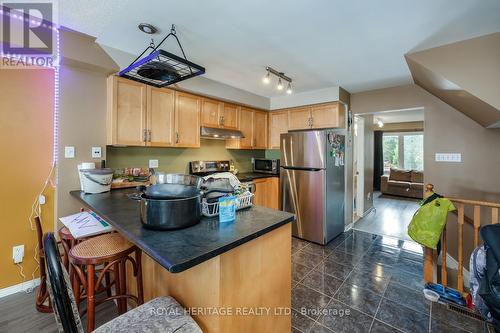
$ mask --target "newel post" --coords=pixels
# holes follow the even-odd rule
[[[424,247],[424,262],[423,267],[424,271],[423,277],[425,282],[437,282],[437,255],[436,251],[428,247]],[[423,197],[425,199],[434,194],[434,184],[427,184]]]

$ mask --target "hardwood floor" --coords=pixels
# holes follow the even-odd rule
[[[374,234],[388,236],[403,240],[408,240],[412,239],[407,235],[407,228],[415,212],[419,208],[418,199],[405,198],[401,197],[383,195],[379,192],[374,192],[374,204],[375,210],[371,211],[368,215],[358,220],[354,225],[354,229]]]
[[[0,333],[25,333],[29,332],[44,333],[52,333],[57,332],[57,327],[53,313],[40,313],[35,308],[35,292],[30,293],[20,292],[0,299]],[[96,308],[96,327],[105,323],[118,316],[117,309],[113,302],[106,302]],[[85,315],[82,319],[85,328]]]

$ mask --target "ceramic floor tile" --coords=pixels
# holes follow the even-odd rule
[[[390,266],[385,265],[374,262],[368,262],[362,261],[356,265],[354,269],[356,271],[373,274],[374,275],[386,278],[390,278],[392,274],[393,270],[394,269]]]
[[[433,333],[465,333],[469,331],[462,330],[462,329],[445,323],[437,320],[435,319],[431,319],[431,327],[430,332]],[[483,331],[477,331],[478,333]]]
[[[374,252],[369,251],[362,257],[361,261],[366,262],[378,263],[381,264],[391,266],[395,265],[397,263],[398,257],[395,255],[393,255],[381,252],[374,251]]]
[[[325,260],[316,267],[314,269],[324,274],[327,274],[343,280],[344,279],[348,276],[353,269],[353,265],[343,265],[339,263],[329,260]]]
[[[425,299],[421,290],[419,291],[415,291],[397,283],[391,281],[388,286],[386,291],[384,297],[398,303],[404,302],[404,305],[407,307],[425,314],[429,314],[430,308],[430,302]]]
[[[391,281],[398,283],[405,286],[418,292],[421,292],[424,287],[424,282],[422,276],[415,275],[402,270],[393,270],[392,276],[391,277]]]
[[[400,333],[403,332],[393,327],[387,325],[377,320],[374,320],[374,321],[371,328],[370,333]]]
[[[339,300],[343,303],[348,305],[367,314],[374,316],[381,300],[382,296],[368,289],[362,288],[345,282],[335,295],[334,298]]]
[[[309,242],[299,239],[295,237],[292,237],[292,253],[294,253],[299,250],[303,248],[309,244]]]
[[[347,239],[336,248],[336,250],[340,250],[344,252],[356,255],[362,255],[367,252],[367,251],[370,247],[372,243],[371,241],[363,240],[356,241],[353,237],[351,237]]]
[[[303,251],[313,254],[318,255],[322,255],[320,256],[326,257],[331,254],[331,252],[334,250],[330,248],[322,245],[311,243],[308,246],[303,249]]]
[[[470,332],[482,332],[483,326],[483,322],[461,314],[452,310],[449,310],[446,305],[444,305],[437,303],[432,303],[431,306],[432,307],[431,314],[432,319],[440,321],[443,324],[454,326]]]
[[[323,259],[322,255],[313,254],[306,252],[302,250],[299,250],[299,251],[292,255],[292,261],[293,263],[297,263],[310,268],[313,268],[319,264]]]
[[[335,249],[325,260],[331,261],[337,263],[348,266],[355,266],[359,261],[361,257],[341,251]]]
[[[419,262],[419,261],[405,259],[400,257],[395,265],[393,265],[394,268],[402,270],[411,273],[415,275],[422,276],[423,274],[423,260]]]
[[[334,332],[322,325],[316,322],[309,332],[310,333],[336,333]]]
[[[329,296],[333,296],[337,291],[344,281],[329,275],[321,273],[320,271],[314,270],[304,278],[301,283],[311,288]]]
[[[295,310],[292,310],[291,317],[292,315],[292,327],[297,329],[302,332],[308,332],[311,327],[313,326],[314,322],[314,320],[306,316]]]
[[[315,319],[319,316],[320,311],[327,305],[331,298],[299,283],[295,288],[292,289],[292,308],[301,313]]]
[[[367,273],[364,272],[354,271],[348,277],[345,282],[355,285],[362,288],[368,289],[382,296],[386,289],[390,279]]]
[[[379,311],[377,313],[375,317],[385,323],[402,330],[413,333],[426,333],[429,329],[429,316],[405,307],[400,304],[403,302],[394,302],[387,299],[383,299],[380,305]]]
[[[292,280],[299,282],[301,280],[313,269],[310,267],[305,266],[296,262],[292,262]]]
[[[369,331],[373,318],[333,299],[324,310],[324,314],[318,321],[323,325],[335,332],[365,333]]]

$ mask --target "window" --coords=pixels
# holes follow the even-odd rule
[[[385,175],[389,173],[390,168],[394,168],[419,170],[423,170],[423,133],[416,132],[408,133],[392,133],[388,132],[383,134],[383,151],[384,171]]]

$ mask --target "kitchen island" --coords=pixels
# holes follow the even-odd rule
[[[143,228],[139,216],[139,202],[131,199],[127,196],[136,191],[134,189],[118,190],[100,194],[85,194],[80,191],[71,191],[72,195],[111,224],[120,233],[143,251],[142,266],[145,301],[161,295],[171,295],[189,310],[204,332],[290,332],[291,328],[290,306],[291,298],[291,222],[295,219],[292,214],[257,206],[238,212],[236,221],[220,224],[217,218],[203,218],[199,224],[185,229],[169,231],[154,231]],[[135,292],[133,283],[126,283],[131,292]]]

